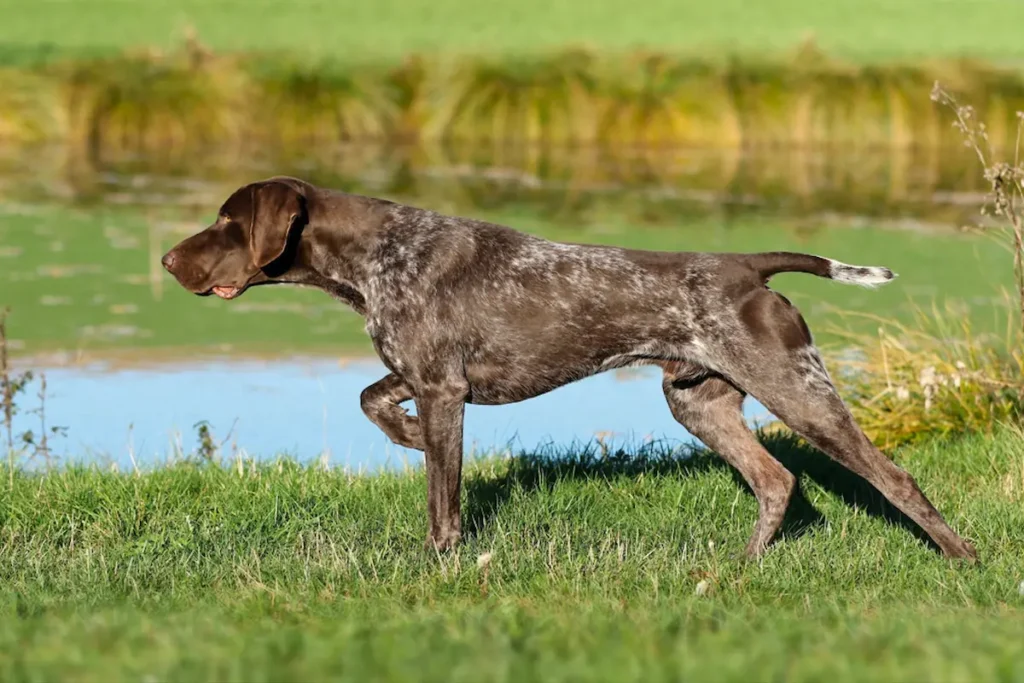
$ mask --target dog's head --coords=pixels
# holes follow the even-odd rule
[[[185,289],[202,296],[214,294],[224,299],[234,299],[250,287],[273,282],[287,273],[293,265],[297,240],[308,219],[305,191],[301,183],[287,179],[275,179],[246,185],[234,192],[223,204],[214,223],[202,231],[182,241],[163,256],[162,264]]]

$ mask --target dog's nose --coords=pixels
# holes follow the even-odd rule
[[[169,271],[172,269],[176,261],[176,258],[173,252],[169,252],[163,256],[161,262],[165,269]]]

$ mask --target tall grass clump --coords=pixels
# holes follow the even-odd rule
[[[838,348],[829,350],[830,361],[837,370],[833,377],[861,427],[876,444],[886,449],[932,437],[953,435],[969,432],[991,433],[1005,424],[1020,425],[1024,415],[1024,335],[1009,315],[1004,336],[976,334],[964,312],[951,305],[916,310],[913,322],[903,324],[869,314],[844,314],[877,323],[877,335],[850,332],[848,327],[837,326],[831,332],[836,336]]]
[[[73,65],[63,79],[70,140],[75,147],[94,157],[140,155],[160,159],[200,147],[220,149],[236,147],[243,138],[242,116],[246,110],[244,80],[230,60],[183,54],[169,57],[158,55],[127,56]]]
[[[593,141],[595,121],[595,87],[594,58],[585,52],[571,51],[550,57],[508,60],[465,61],[457,65],[446,78],[435,83],[431,96],[432,114],[424,136],[459,142],[514,142],[551,145]]]
[[[61,136],[62,111],[59,100],[54,90],[48,87],[47,79],[39,74],[19,69],[6,68],[0,70],[0,143],[8,143],[12,142],[30,144],[52,140]]]
[[[987,108],[993,120],[991,133],[997,146],[1012,139],[1012,112],[1024,106],[1024,81],[1018,73],[991,65],[962,62],[859,66],[828,58],[813,45],[804,45],[790,58],[765,60],[684,58],[659,51],[607,56],[579,49],[526,57],[462,57],[429,60],[413,54],[399,64],[345,64],[303,61],[279,54],[218,55],[193,40],[170,52],[146,51],[101,58],[84,58],[53,65],[20,67],[0,73],[0,82],[15,84],[0,91],[0,136],[76,143],[99,155],[154,154],[194,147],[233,149],[252,141],[271,148],[361,140],[410,140],[515,146],[559,146],[596,143],[615,149],[686,147],[747,148],[786,145],[861,148],[932,148],[950,143],[948,130],[936,124],[935,110],[915,105],[937,76],[950,81]]]
[[[398,103],[386,80],[375,73],[360,73],[330,65],[309,65],[276,61],[254,68],[255,91],[247,115],[252,118],[254,131],[260,139],[288,146],[298,143],[329,143],[388,139],[399,116]]]
[[[741,135],[738,118],[721,69],[711,64],[679,60],[663,54],[640,54],[627,62],[622,70],[611,69],[602,92],[598,137],[601,144],[610,147],[712,146],[717,147],[733,147],[739,144]]]

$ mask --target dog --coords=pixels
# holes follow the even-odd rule
[[[752,253],[659,252],[550,241],[498,225],[318,187],[299,179],[280,176],[242,186],[224,202],[213,225],[179,243],[162,257],[162,265],[191,293],[233,300],[255,285],[290,284],[318,287],[361,314],[377,354],[390,373],[360,393],[361,409],[395,444],[424,452],[428,484],[429,546],[445,551],[460,541],[464,405],[517,403],[606,370],[637,365],[658,365],[663,373],[662,388],[674,419],[742,474],[759,503],[759,516],[746,548],[747,557],[761,556],[777,533],[797,484],[794,476],[759,444],[742,417],[743,397],[751,395],[809,443],[866,480],[927,533],[947,557],[976,558],[975,548],[952,530],[909,475],[880,452],[858,427],[832,382],[801,313],[783,296],[767,287],[770,277],[783,272],[807,273],[842,283],[875,287],[896,277],[887,268],[854,266],[808,254],[784,252]],[[413,399],[418,415],[411,416],[400,404]]]

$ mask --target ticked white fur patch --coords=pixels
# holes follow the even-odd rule
[[[829,277],[834,281],[872,288],[888,283],[897,275],[887,268],[876,266],[861,266],[851,265],[829,259]]]

